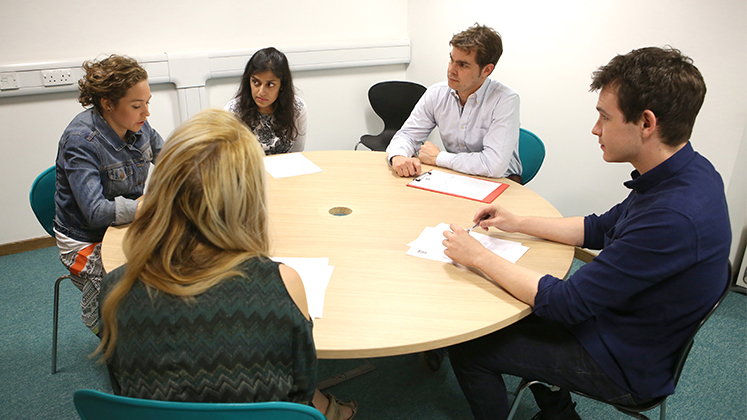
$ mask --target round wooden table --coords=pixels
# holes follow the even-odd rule
[[[405,186],[412,178],[400,178],[387,164],[387,155],[383,152],[345,151],[317,151],[302,153],[324,171],[319,173],[276,179],[268,175],[268,196],[273,257],[328,257],[334,271],[326,291],[323,318],[314,320],[314,334],[318,357],[336,359],[393,356],[444,347],[479,337],[500,329],[528,315],[531,309],[475,270],[455,265],[406,255],[407,244],[416,239],[426,226],[434,226],[442,222],[471,227],[474,214],[484,203]],[[569,270],[574,254],[573,247],[521,234],[510,234],[491,229],[488,235],[521,243],[530,248],[517,263],[522,266],[562,278]],[[555,217],[561,216],[551,204],[529,189],[506,179],[499,180],[510,185],[495,201],[516,214]],[[120,248],[125,226],[109,228],[102,243],[102,256],[105,269],[110,271],[125,262]],[[349,209],[349,215],[339,216],[340,209]]]

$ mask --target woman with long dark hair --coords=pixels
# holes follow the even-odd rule
[[[300,97],[296,96],[287,57],[273,46],[257,51],[247,63],[237,95],[226,105],[225,109],[232,112],[252,130],[260,143],[266,155],[303,151],[305,146],[307,114],[305,103]]]

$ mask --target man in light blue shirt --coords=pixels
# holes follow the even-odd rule
[[[447,74],[448,80],[431,86],[422,97],[401,129],[396,133],[387,149],[389,161],[396,172],[403,177],[420,175],[422,163],[443,167],[469,174],[494,178],[507,177],[520,183],[522,170],[518,152],[519,126],[519,96],[513,89],[489,78],[503,51],[500,35],[491,28],[477,24],[453,36],[450,42],[452,48]],[[438,147],[425,139],[437,125],[446,151],[441,151]]]

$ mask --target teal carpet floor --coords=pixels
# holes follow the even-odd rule
[[[105,367],[89,357],[97,345],[97,338],[84,327],[80,319],[79,305],[80,293],[69,281],[61,286],[60,327],[58,349],[58,373],[51,375],[51,350],[53,291],[54,280],[66,271],[58,260],[56,246],[0,258],[0,419],[78,419],[71,397],[75,390],[86,388],[112,392]],[[698,335],[675,394],[668,399],[667,418],[673,420],[747,419],[747,296],[732,292]],[[438,373],[429,372],[416,354],[370,360],[375,370],[325,390],[344,400],[355,399],[360,405],[358,420],[388,419],[471,420],[469,409],[447,361]],[[583,419],[628,419],[628,417],[603,404],[579,397],[574,397],[578,403],[577,411]],[[354,368],[361,364],[361,360],[320,360],[319,379]],[[537,409],[530,395],[523,399],[517,419],[530,419]],[[513,389],[518,382],[518,378],[506,377],[509,388]],[[649,413],[652,418],[659,418],[657,409]]]

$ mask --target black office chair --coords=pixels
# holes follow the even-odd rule
[[[592,399],[612,406],[619,411],[632,417],[643,420],[651,420],[642,413],[651,410],[660,406],[660,420],[665,420],[666,416],[666,400],[668,396],[664,396],[658,397],[644,403],[632,406],[615,404],[577,391],[570,391],[583,397]],[[684,366],[685,362],[694,343],[695,336],[701,328],[715,311],[728,294],[735,282],[732,278],[731,265],[729,262],[727,285],[720,297],[703,319],[681,349],[675,366],[674,377],[674,383],[676,387]],[[536,384],[544,385],[554,390],[558,389],[558,387],[539,381],[529,381],[522,379],[516,391],[516,397],[512,405],[508,418],[508,420],[512,420],[517,410],[522,396],[529,387]]]
[[[385,126],[383,131],[377,135],[363,135],[355,147],[356,151],[360,143],[374,151],[385,151],[394,134],[400,129],[409,116],[417,102],[426,91],[426,87],[417,83],[405,81],[385,81],[374,84],[368,91],[369,101],[374,111],[384,122]]]

